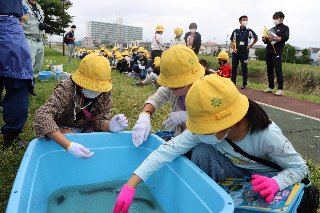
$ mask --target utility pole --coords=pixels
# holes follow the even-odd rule
[[[226,52],[229,52],[230,51],[230,47],[229,46],[229,50],[227,46],[229,35],[227,33],[226,37],[227,35],[226,42]]]

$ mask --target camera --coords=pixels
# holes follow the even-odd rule
[[[51,28],[51,26],[47,24],[43,23],[40,23],[39,25],[39,29],[42,30],[46,30]]]

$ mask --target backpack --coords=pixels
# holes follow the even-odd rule
[[[306,178],[301,181],[301,182],[305,184],[303,197],[298,207],[297,212],[298,213],[317,213],[317,210],[319,206],[319,191],[316,186],[311,184],[309,179],[307,178]]]
[[[67,40],[68,33],[66,34],[65,35],[63,39],[63,43],[66,44],[68,43],[68,38]]]

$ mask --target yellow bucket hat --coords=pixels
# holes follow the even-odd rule
[[[111,91],[112,87],[111,78],[111,70],[109,61],[104,57],[98,54],[90,54],[83,58],[80,64],[79,68],[71,77],[74,82],[78,85],[86,89],[98,92],[107,92]]]
[[[154,67],[156,68],[160,67],[160,60],[154,62]]]
[[[158,81],[160,85],[172,88],[176,88],[183,87],[189,85],[193,83],[197,80],[204,76],[205,71],[203,67],[199,62],[199,60],[195,53],[191,49],[184,45],[175,45],[168,49],[169,50],[164,51],[161,57],[161,69]]]
[[[159,61],[160,61],[161,58],[158,56],[157,55],[154,59],[154,62]]]
[[[186,106],[188,117],[186,124],[187,128],[194,134],[212,134],[226,129],[234,125],[242,119],[246,114],[248,110],[249,104],[248,98],[240,93],[230,79],[221,77],[217,75],[207,75],[194,83],[192,87],[190,88],[186,97]]]

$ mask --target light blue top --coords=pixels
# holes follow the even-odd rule
[[[264,158],[276,163],[282,167],[284,171],[278,172],[268,167],[255,162],[234,151],[233,149],[226,140],[220,142],[216,141],[212,135],[207,135],[193,134],[188,130],[164,144],[150,154],[144,161],[133,173],[137,175],[144,181],[156,171],[162,167],[165,163],[173,161],[177,157],[187,152],[200,143],[210,144],[213,146],[227,157],[237,166],[251,171],[260,174],[275,172],[276,176],[273,177],[278,183],[280,190],[282,190],[289,186],[301,181],[308,174],[308,168],[305,162],[302,158],[300,154],[296,152],[289,140],[283,135],[281,129],[276,124],[272,122],[269,127],[261,131],[252,134],[248,133],[245,138],[235,143],[249,154],[257,157]]]

